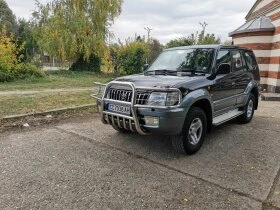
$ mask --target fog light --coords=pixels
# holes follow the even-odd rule
[[[148,126],[159,126],[159,117],[156,117],[146,116],[144,117],[145,121],[145,124]]]

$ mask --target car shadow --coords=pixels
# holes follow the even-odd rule
[[[170,136],[149,135],[145,136],[141,136],[136,133],[116,133],[116,140],[115,142],[118,147],[126,150],[135,154],[144,156],[151,155],[155,157],[166,159],[175,158],[184,158],[189,157],[185,154],[180,154],[173,150]],[[213,126],[211,132],[207,134],[204,144],[200,150],[196,155],[200,155],[204,153],[207,153],[209,148],[215,147],[216,142],[215,139],[219,139],[224,138],[225,132],[227,135],[231,133],[231,128],[234,126],[239,126],[239,123],[235,120],[233,120],[219,126]],[[227,140],[225,137],[225,141]]]

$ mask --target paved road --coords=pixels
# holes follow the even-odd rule
[[[168,137],[162,137],[152,136],[142,137],[135,134],[119,134],[109,127],[102,125],[96,116],[77,119],[50,127],[32,129],[27,131],[0,134],[0,209],[141,209],[145,208],[152,209],[273,209],[280,209],[280,183],[279,179],[280,157],[280,103],[274,102],[262,102],[261,107],[251,124],[245,125],[239,125],[235,122],[231,122],[217,128],[210,134],[202,149],[194,156],[178,155],[173,151]]]

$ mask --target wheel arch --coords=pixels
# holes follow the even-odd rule
[[[259,100],[259,94],[258,87],[253,87],[250,93],[252,93],[254,95],[255,99],[255,110],[259,109],[258,108]]]
[[[259,109],[258,108],[259,100],[259,86],[257,82],[255,81],[251,81],[253,82],[250,82],[245,91],[245,94],[247,94],[247,98],[246,102],[248,100],[249,94],[253,94],[255,98],[255,110]]]
[[[204,89],[200,89],[196,91],[194,91],[185,96],[184,100],[183,98],[183,104],[187,107],[186,118],[189,111],[192,107],[197,107],[201,108],[204,112],[206,116],[207,120],[207,129],[210,133],[211,130],[213,118],[213,113],[214,109],[213,107],[213,103],[211,103],[211,97],[208,91]]]
[[[196,107],[201,108],[204,112],[206,116],[207,120],[207,130],[210,131],[211,131],[212,124],[213,118],[213,114],[211,104],[209,100],[205,98],[201,99],[200,99],[193,103],[191,107]]]

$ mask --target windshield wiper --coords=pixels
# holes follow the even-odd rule
[[[177,75],[177,70],[160,69],[156,69],[158,70],[151,70],[144,72],[147,73],[153,73],[153,75]]]
[[[183,70],[179,70],[178,69],[177,74],[182,76],[186,75],[189,76],[187,75],[196,76],[205,76],[206,72],[200,72],[188,70],[189,71]]]
[[[178,71],[176,72],[184,73],[199,74],[201,74],[205,75],[207,72],[200,71],[187,69],[178,69]]]

